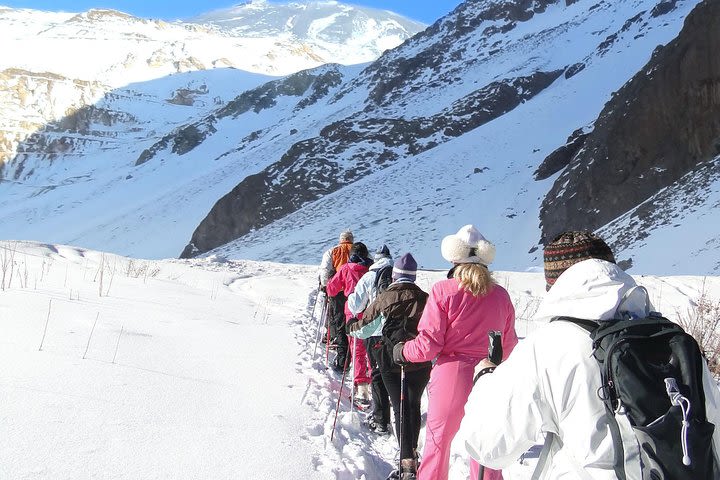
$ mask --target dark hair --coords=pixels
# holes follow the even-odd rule
[[[368,258],[369,256],[369,252],[365,244],[361,242],[355,242],[357,243],[353,243],[351,248],[350,255],[357,255],[360,257],[364,258]]]

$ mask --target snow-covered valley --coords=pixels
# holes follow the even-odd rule
[[[397,448],[393,437],[376,437],[362,426],[362,413],[349,411],[349,400],[342,400],[335,438],[330,442],[340,376],[325,367],[325,352],[321,344],[315,351],[318,312],[311,316],[316,296],[316,266],[227,260],[218,257],[194,260],[140,260],[67,246],[20,242],[1,242],[0,251],[3,287],[0,291],[0,459],[0,479],[233,479],[238,478],[357,479],[374,480],[386,476],[396,462]],[[672,319],[686,312],[704,288],[714,299],[720,297],[720,278],[638,276],[637,281],[649,288],[653,302]],[[542,273],[496,272],[497,281],[509,290],[518,314],[518,335],[523,337],[539,326],[529,320],[545,290]],[[451,462],[451,480],[468,478],[464,447],[456,441]],[[445,273],[440,271],[420,271],[418,283],[425,291]],[[507,471],[506,478],[527,479],[530,466],[518,464]]]

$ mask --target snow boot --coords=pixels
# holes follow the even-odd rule
[[[368,404],[371,400],[370,384],[363,383],[356,385],[356,389],[355,394],[356,398],[361,401],[368,402]]]
[[[417,459],[413,458],[407,458],[401,460],[401,471],[399,476],[399,480],[416,480],[418,464]]]
[[[371,431],[377,434],[382,435],[390,434],[389,433],[388,425],[385,423],[379,422],[371,418],[366,424],[367,428]]]
[[[396,469],[390,473],[386,479],[387,480],[398,480],[400,477],[400,472]]]
[[[355,402],[360,408],[364,410],[370,407],[371,403],[371,398],[369,384],[359,384],[355,386]]]

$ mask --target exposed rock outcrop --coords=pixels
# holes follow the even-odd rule
[[[697,6],[687,18],[679,36],[665,47],[658,48],[649,63],[608,102],[595,124],[595,129],[580,146],[573,145],[577,152],[544,199],[541,210],[542,242],[550,239],[559,232],[568,228],[595,230],[643,202],[660,190],[671,185],[720,153],[720,58],[715,51],[720,42],[720,1],[706,0]],[[552,156],[545,161],[553,164]]]
[[[0,71],[0,107],[4,113],[3,117],[0,121],[0,165],[14,159],[18,145],[28,140],[37,131],[48,128],[66,128],[74,133],[85,133],[90,122],[95,120],[107,125],[112,121],[107,113],[95,107],[90,107],[81,111],[81,107],[92,103],[106,87],[100,83],[67,78],[51,72],[36,72],[15,68]],[[46,100],[56,91],[61,91],[65,94],[51,102]],[[23,109],[24,115],[14,114],[19,109]]]

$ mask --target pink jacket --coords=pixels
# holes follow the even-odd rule
[[[476,363],[487,357],[489,343],[487,333],[491,330],[499,330],[502,334],[503,358],[507,357],[518,342],[515,330],[515,311],[507,291],[497,284],[486,296],[475,297],[469,292],[460,288],[456,279],[452,278],[437,283],[432,287],[428,301],[418,325],[418,336],[404,345],[403,354],[407,360],[414,363],[432,360],[439,356],[454,356]]]
[[[327,284],[327,294],[332,297],[335,296],[342,291],[346,297],[353,293],[355,287],[360,279],[369,269],[361,264],[357,263],[346,263],[340,267],[338,271]],[[347,319],[351,318],[352,314],[349,309],[346,302],[344,311]],[[362,318],[360,313],[357,318]]]

